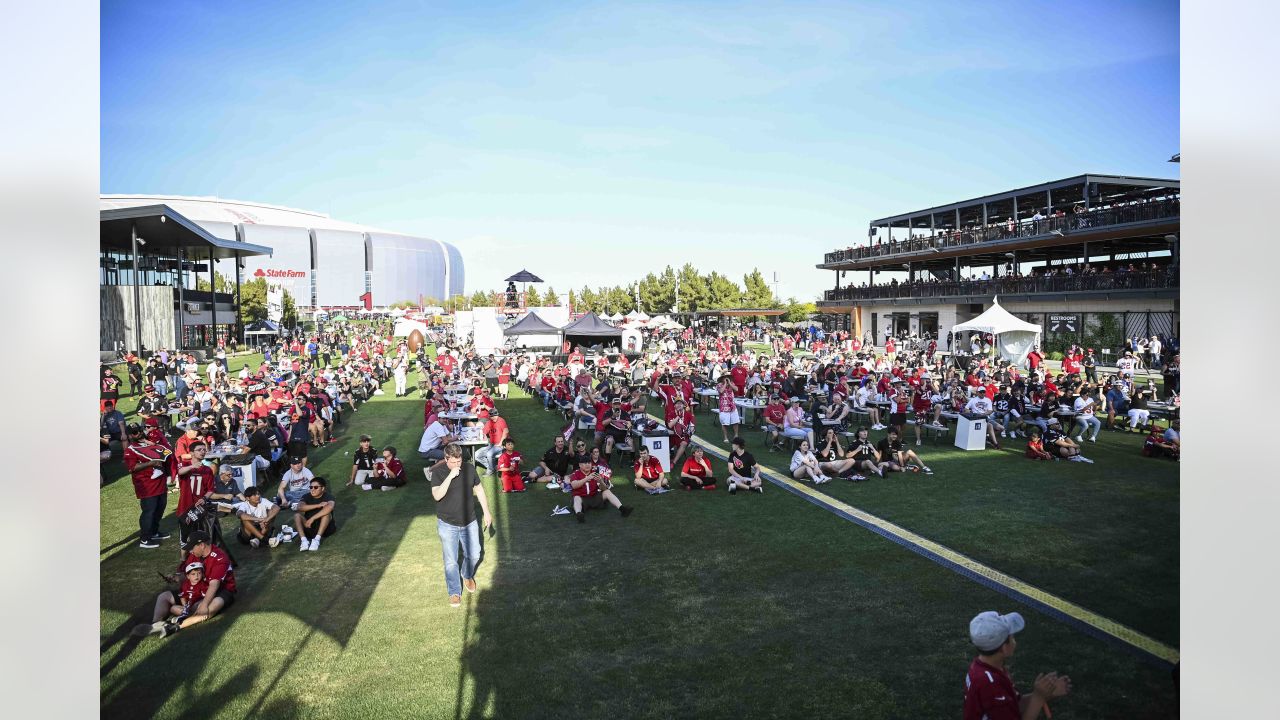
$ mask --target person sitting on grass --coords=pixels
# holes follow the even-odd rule
[[[1028,459],[1039,460],[1052,460],[1054,456],[1045,450],[1041,431],[1037,428],[1033,428],[1027,443],[1026,456]]]
[[[308,494],[300,501],[290,506],[295,511],[294,526],[303,539],[300,543],[300,551],[319,551],[321,537],[331,536],[338,529],[333,514],[336,503],[334,496],[328,492],[326,479],[316,476],[310,482]]]
[[[705,449],[699,445],[694,445],[690,456],[684,463],[681,469],[681,482],[686,490],[702,489],[707,490],[714,490],[716,486],[716,479],[709,460],[705,456]]]
[[[166,582],[178,585],[184,576],[190,585],[186,599],[195,606],[187,611],[183,605],[182,586],[178,591],[166,590],[158,595],[153,609],[152,624],[139,626],[134,629],[134,635],[154,634],[165,637],[208,619],[234,604],[236,589],[234,572],[229,555],[226,550],[213,544],[208,534],[201,530],[191,534],[183,548],[188,552],[176,572],[165,577]],[[193,565],[200,566],[203,572],[202,578],[190,575]],[[184,607],[173,613],[176,605]]]
[[[819,467],[825,475],[842,477],[853,470],[855,463],[853,459],[846,457],[845,450],[839,439],[839,435],[834,428],[828,427],[815,453],[819,463]]]
[[[932,470],[922,462],[914,450],[906,448],[901,439],[901,434],[898,426],[890,426],[886,437],[878,443],[877,450],[880,455],[882,469],[892,471],[905,471],[910,470],[916,472],[922,471],[928,474],[933,474]]]
[[[378,462],[379,454],[371,447],[371,437],[367,435],[362,435],[355,455],[350,478],[347,483],[348,486],[355,484],[364,485],[372,475],[374,466]]]
[[[634,464],[634,487],[644,490],[649,494],[662,494],[670,490],[669,481],[660,461],[651,455],[648,447],[641,445],[637,452],[637,458]]]
[[[847,456],[852,457],[854,464],[852,469],[854,473],[849,479],[855,482],[867,479],[866,476],[873,475],[884,476],[881,455],[874,445],[869,441],[869,429],[861,426],[856,432]]]
[[[631,514],[632,508],[624,505],[612,492],[607,478],[589,454],[578,458],[578,469],[569,476],[569,483],[573,497],[573,511],[579,523],[585,522],[584,509],[602,509],[606,502],[616,507],[624,518]]]
[[[528,478],[529,482],[546,483],[549,489],[558,489],[563,478],[572,471],[574,464],[574,456],[568,448],[566,438],[562,435],[557,435],[554,439],[553,446],[544,453],[538,465],[529,472]]]
[[[288,459],[288,468],[282,475],[274,502],[282,506],[291,506],[299,501],[308,494],[308,488],[315,476],[310,469],[305,467],[304,458],[295,456]]]
[[[799,447],[793,454],[790,464],[790,471],[795,479],[802,480],[809,478],[817,485],[830,482],[831,478],[822,471],[819,461],[812,451],[807,439],[799,441]]]
[[[1071,461],[1092,463],[1093,461],[1083,457],[1080,453],[1080,448],[1072,439],[1062,432],[1059,424],[1051,424],[1044,433],[1043,437],[1045,450],[1055,457],[1067,459]]]
[[[1141,452],[1144,457],[1167,457],[1175,460],[1179,460],[1179,445],[1175,442],[1166,441],[1165,432],[1158,423],[1153,423],[1145,440]]]
[[[504,493],[517,492],[525,492],[526,489],[523,476],[520,468],[524,458],[515,448],[514,439],[507,437],[502,440],[502,450],[496,461],[496,468],[500,477]]]
[[[272,547],[276,547],[280,540],[276,534],[273,522],[279,512],[279,506],[262,497],[259,488],[249,485],[243,492],[243,500],[230,505],[231,509],[239,518],[241,525],[236,538],[243,544],[247,544],[254,548],[259,548],[265,540]]]
[[[386,446],[382,451],[382,457],[375,461],[372,471],[368,478],[368,482],[361,485],[362,489],[367,491],[379,488],[383,491],[389,491],[406,484],[406,476],[403,464],[398,458],[397,449],[393,446]]]
[[[1038,675],[1031,694],[1024,697],[1018,693],[1006,668],[1018,645],[1014,635],[1025,627],[1024,619],[1017,612],[1001,615],[994,611],[986,611],[974,617],[970,624],[970,639],[979,652],[971,664],[965,682],[963,720],[1034,720],[1044,714],[1049,717],[1048,700],[1065,696],[1070,692],[1072,685],[1070,678],[1053,672]]]
[[[728,493],[733,494],[739,489],[763,493],[763,485],[759,467],[753,455],[746,451],[746,441],[738,435],[733,440],[728,462]]]

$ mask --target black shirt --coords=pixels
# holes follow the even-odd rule
[[[309,491],[299,502],[303,504],[312,505],[316,505],[328,502],[335,502],[334,496],[325,488],[323,495],[318,498],[312,495]],[[335,511],[329,513],[329,523],[333,530],[337,530],[336,515],[336,504]],[[304,519],[309,519],[316,514],[320,512],[322,508],[315,508],[315,509],[303,512]]]
[[[437,502],[436,516],[439,520],[456,527],[465,527],[476,520],[473,488],[481,483],[473,464],[464,461],[459,470],[459,475],[451,481],[449,488],[444,497]],[[433,469],[431,476],[431,487],[439,487],[443,484],[450,471],[447,465],[443,464]]]
[[[877,450],[880,452],[882,460],[888,461],[893,459],[894,453],[901,452],[904,446],[901,439],[891,441],[886,437],[877,443]]]
[[[269,461],[272,453],[271,442],[275,435],[268,429],[261,430],[255,430],[249,437],[248,445],[250,453],[254,455],[259,456]]]
[[[371,447],[367,451],[362,448],[356,451],[354,459],[354,466],[356,470],[372,470],[374,463],[380,458],[380,453]]]
[[[1007,412],[1011,407],[1012,397],[1007,393],[1002,392],[997,394],[993,400],[994,409],[998,412]]]
[[[1045,419],[1053,417],[1060,404],[1056,395],[1050,395],[1044,399],[1041,405],[1039,416]]]
[[[572,463],[573,455],[568,451],[567,446],[563,451],[557,452],[554,447],[545,452],[541,460],[552,473],[563,476],[569,472]]]
[[[730,465],[738,476],[749,478],[753,476],[756,464],[756,460],[750,452],[743,452],[741,456],[734,452],[731,452],[729,462]]]

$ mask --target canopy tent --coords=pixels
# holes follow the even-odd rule
[[[604,322],[594,312],[588,312],[587,314],[561,329],[565,339],[573,345],[585,345],[602,344],[611,339],[616,343],[620,342],[624,330],[609,325]]]
[[[332,318],[333,322],[345,323],[350,321],[348,317],[344,315],[338,315]]]
[[[389,312],[390,315],[394,317],[400,317],[406,314],[408,312],[402,308],[392,308]]]
[[[502,331],[503,335],[507,337],[515,337],[516,347],[552,347],[556,348],[560,347],[561,329],[547,322],[531,311],[518,321]]]
[[[631,321],[645,321],[651,319],[648,315],[637,309],[626,315],[624,319]]]
[[[279,324],[268,320],[259,320],[252,323],[245,328],[245,334],[248,335],[252,334],[259,335],[269,334],[273,335],[281,333]]]
[[[602,316],[602,319],[607,320],[613,322],[617,322],[622,320],[625,318],[619,313],[615,312],[614,314]]]
[[[997,298],[993,298],[993,306],[977,317],[952,327],[950,332],[954,334],[963,333],[990,333],[996,338],[995,349],[1001,357],[1016,365],[1022,365],[1032,348],[1038,345],[1042,330],[1042,326],[1018,319],[999,305]]]

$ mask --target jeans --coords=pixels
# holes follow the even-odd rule
[[[1092,429],[1091,436],[1096,438],[1101,428],[1101,422],[1095,415],[1083,415],[1076,418],[1076,426],[1084,426],[1084,430]]]
[[[176,399],[180,402],[184,400],[189,391],[189,388],[185,381],[179,378],[175,382],[174,387]]]
[[[167,493],[162,493],[153,497],[143,498],[139,500],[141,511],[139,522],[141,540],[148,540],[159,533],[158,524],[164,513],[167,500]]]
[[[473,579],[481,555],[480,530],[478,520],[473,520],[465,527],[454,526],[438,519],[437,528],[442,545],[444,568],[447,591],[449,595],[462,595],[461,579]],[[462,550],[462,566],[459,565],[459,550],[460,546]]]
[[[476,451],[474,456],[476,461],[489,472],[493,473],[496,466],[496,460],[503,451],[501,445],[492,445]]]
[[[419,454],[422,459],[435,461],[444,459],[444,447],[438,447],[431,450],[425,451],[420,451]]]
[[[158,379],[151,382],[159,397],[165,397],[167,393],[168,388],[165,380],[160,380]]]

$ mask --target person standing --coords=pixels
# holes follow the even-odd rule
[[[171,537],[159,531],[159,522],[164,512],[167,499],[166,482],[168,464],[172,453],[167,447],[148,441],[141,425],[131,423],[127,428],[128,444],[124,452],[124,465],[131,474],[136,496],[139,500],[141,512],[139,517],[140,537],[139,548],[152,549],[159,547],[159,541]]]
[[[1051,717],[1047,704],[1048,700],[1068,695],[1072,686],[1070,678],[1053,672],[1038,674],[1031,694],[1024,697],[1018,693],[1005,666],[1014,653],[1018,644],[1014,635],[1025,627],[1025,622],[1018,612],[1001,615],[994,611],[986,611],[974,617],[970,624],[970,639],[980,652],[970,665],[965,681],[963,720],[1034,720],[1044,714]]]
[[[442,546],[446,587],[451,607],[460,607],[463,588],[472,593],[476,592],[475,572],[482,553],[480,538],[481,525],[486,529],[493,527],[493,520],[485,491],[473,464],[462,462],[462,447],[452,442],[444,448],[444,463],[424,470],[432,488],[432,496],[437,504],[437,529]],[[482,514],[480,524],[475,519],[475,501],[480,503]],[[461,565],[458,558],[460,545],[462,550]]]

